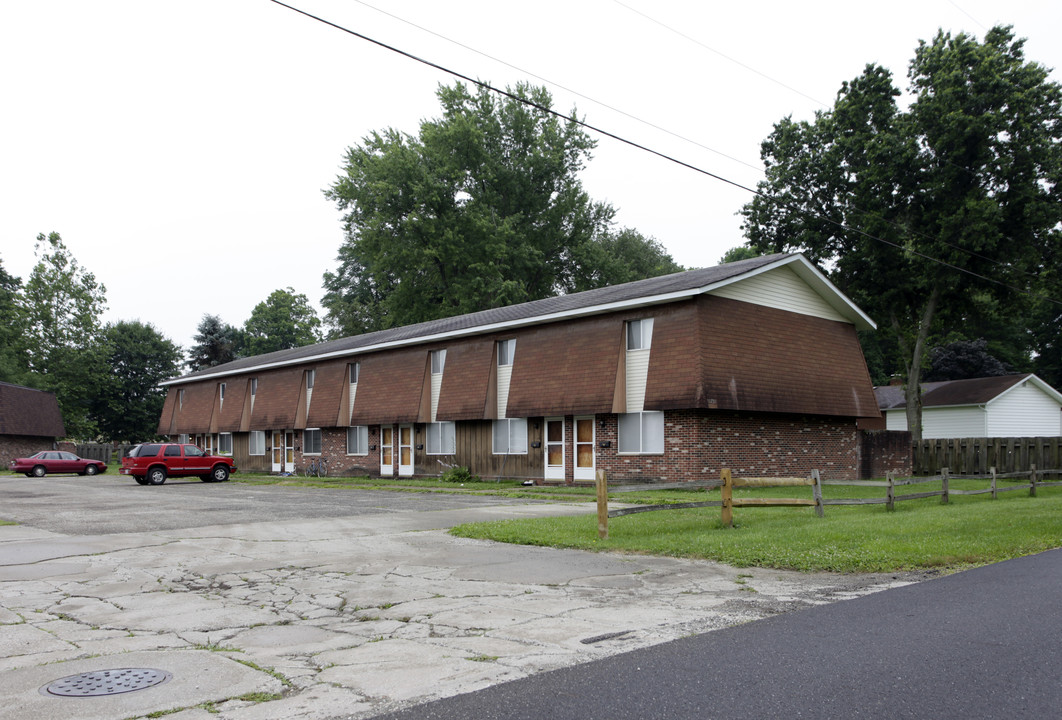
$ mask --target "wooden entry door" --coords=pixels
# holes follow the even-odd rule
[[[544,478],[565,480],[565,442],[564,417],[545,418],[545,465]]]
[[[381,426],[380,465],[381,476],[390,476],[394,474],[393,465],[394,433],[394,426]]]
[[[413,425],[400,425],[398,433],[398,474],[401,476],[412,476],[414,472],[413,433]]]
[[[595,480],[595,431],[594,416],[587,417],[575,417],[574,422],[573,442],[574,448],[574,480]]]

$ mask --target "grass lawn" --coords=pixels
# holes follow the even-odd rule
[[[596,515],[483,523],[455,527],[451,532],[460,536],[514,543],[597,550],[607,550],[715,560],[739,567],[755,566],[811,571],[856,572],[884,572],[931,568],[955,570],[1039,552],[1062,545],[1062,488],[1039,488],[1037,497],[1029,498],[1027,489],[1003,493],[994,501],[988,496],[953,496],[947,506],[932,498],[901,502],[890,512],[882,505],[825,507],[825,518],[818,518],[812,508],[734,508],[735,528],[723,527],[718,508],[650,512],[609,519],[609,539],[598,540]],[[824,497],[882,497],[884,489],[825,486]],[[779,488],[742,491],[735,496],[801,497],[803,489]],[[952,479],[951,489],[973,489],[987,486],[984,482]],[[900,492],[915,492],[933,489],[934,485],[920,485]],[[718,499],[719,492],[697,493],[703,499]],[[611,497],[610,502],[630,502],[625,494]],[[693,501],[695,493],[687,492],[686,501]]]
[[[882,505],[825,507],[825,518],[818,518],[812,508],[734,508],[735,528],[722,527],[719,508],[650,512],[610,519],[608,540],[598,540],[596,515],[492,522],[459,526],[450,531],[455,535],[510,543],[710,559],[741,567],[756,566],[810,571],[881,572],[933,568],[952,570],[1004,560],[1062,546],[1062,487],[1040,488],[1034,499],[1024,490],[1004,491],[995,502],[988,496],[953,496],[946,506],[937,497],[897,503],[891,513]],[[232,480],[243,483],[296,486],[492,495],[569,502],[594,502],[596,492],[590,487],[527,487],[516,481],[449,483],[436,479],[314,478],[238,474]],[[610,503],[658,504],[720,499],[718,490],[669,490],[610,494]],[[809,487],[736,490],[735,497],[811,497]],[[824,486],[824,498],[884,497],[884,488]],[[987,488],[987,481],[951,479],[952,490]],[[939,489],[940,483],[897,488],[897,495]]]

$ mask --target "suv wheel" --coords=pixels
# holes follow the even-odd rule
[[[211,480],[214,482],[223,482],[229,480],[229,470],[227,466],[219,464],[214,467],[211,473]]]
[[[165,467],[153,467],[148,472],[146,476],[147,483],[153,485],[160,485],[166,482],[167,474]]]

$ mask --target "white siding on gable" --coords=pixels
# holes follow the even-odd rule
[[[709,294],[745,302],[842,322],[850,322],[830,305],[792,270],[787,265],[736,282],[714,290]]]
[[[986,437],[986,417],[983,409],[975,406],[924,408],[922,421],[923,429],[923,439],[977,437]],[[906,412],[902,409],[886,411],[886,429],[892,431],[908,431]]]
[[[649,364],[650,350],[626,350],[626,413],[635,413],[642,412],[644,408],[644,401]]]
[[[440,396],[443,373],[433,373],[431,376],[431,422],[436,423],[438,402]]]
[[[499,365],[497,368],[497,410],[498,418],[502,419],[506,418],[507,404],[512,371],[512,365]]]
[[[1013,388],[988,404],[988,436],[993,437],[1038,437],[1062,435],[1062,413],[1060,404],[1029,381],[1020,386]]]

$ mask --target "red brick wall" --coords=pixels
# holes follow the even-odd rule
[[[724,467],[741,474],[773,476],[804,476],[814,469],[819,469],[824,479],[859,479],[861,467],[861,437],[854,420],[819,416],[769,415],[722,411],[693,411],[665,412],[665,453],[661,455],[622,455],[618,453],[616,415],[598,417],[597,468],[607,470],[610,482],[637,482],[652,481],[671,482],[716,479]],[[600,448],[601,441],[611,441],[611,448]]]
[[[11,461],[17,458],[27,457],[41,451],[55,449],[57,445],[54,438],[50,437],[22,436],[18,435],[0,435],[0,471],[6,472]]]

